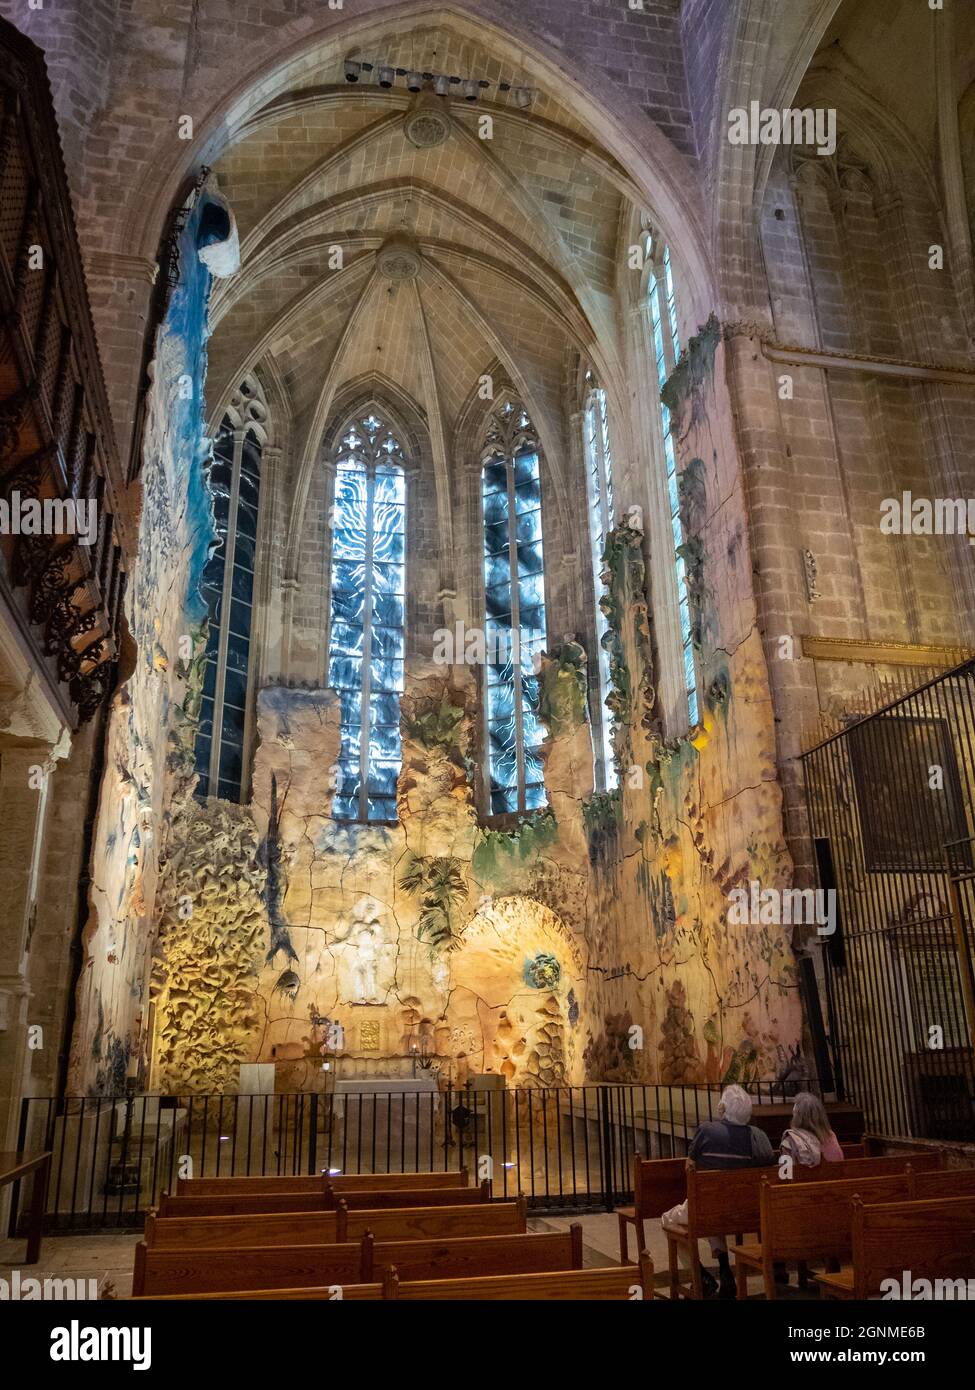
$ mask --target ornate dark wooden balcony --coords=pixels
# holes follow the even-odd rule
[[[0,21],[0,492],[10,510],[29,499],[94,503],[98,523],[93,545],[86,545],[66,527],[51,535],[0,534],[0,600],[71,726],[89,720],[114,682],[124,574],[135,542],[127,512],[125,487],[89,307],[81,257],[47,75],[40,50],[8,24]]]

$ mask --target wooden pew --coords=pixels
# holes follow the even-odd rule
[[[157,1214],[161,1218],[180,1217],[235,1216],[280,1213],[303,1213],[322,1212],[335,1209],[336,1203],[332,1195],[323,1188],[320,1192],[237,1195],[221,1197],[187,1196],[161,1193]]]
[[[940,1196],[962,1196],[975,1195],[975,1168],[948,1168],[938,1171],[914,1173],[912,1199],[917,1200],[930,1199]]]
[[[701,1170],[689,1159],[686,1166],[688,1213],[687,1226],[667,1231],[671,1298],[703,1298],[698,1241],[703,1238],[739,1233],[758,1232],[760,1228],[760,1194],[762,1178],[779,1182],[777,1165],[735,1170]],[[858,1159],[835,1163],[823,1163],[814,1168],[794,1167],[790,1185],[900,1174],[918,1164],[927,1171],[943,1166],[944,1154],[939,1153]],[[678,1254],[681,1248],[687,1251],[690,1265],[690,1284],[681,1284]]]
[[[488,1179],[477,1187],[423,1188],[379,1190],[346,1188],[340,1194],[327,1185],[317,1192],[291,1192],[233,1193],[215,1196],[161,1194],[158,1212],[161,1217],[241,1215],[275,1212],[308,1212],[334,1210],[340,1200],[345,1200],[350,1209],[369,1207],[387,1208],[409,1206],[454,1206],[485,1203],[491,1201],[491,1185]]]
[[[855,1196],[852,1205],[852,1267],[838,1272],[815,1275],[825,1298],[864,1300],[881,1291],[881,1281],[891,1277],[899,1285],[908,1271],[911,1279],[970,1279],[975,1277],[975,1195],[867,1205]]]
[[[299,1244],[304,1245],[340,1243],[346,1239],[345,1225],[339,1228],[340,1216],[339,1212],[263,1213],[243,1216],[161,1217],[153,1210],[146,1217],[144,1239],[148,1249],[177,1249],[198,1250]]]
[[[463,1171],[371,1174],[333,1174],[226,1177],[181,1178],[177,1180],[176,1195],[213,1197],[292,1193],[312,1194],[330,1188],[338,1193],[346,1189],[363,1190],[400,1190],[444,1188],[467,1188],[469,1184],[469,1170]]]
[[[793,1180],[804,1181],[836,1181],[856,1177],[874,1177],[905,1172],[909,1168],[914,1173],[944,1171],[945,1156],[942,1151],[856,1158],[833,1163],[825,1162],[813,1168],[806,1168],[797,1164],[793,1171]]]
[[[645,1221],[661,1217],[663,1213],[684,1200],[686,1193],[686,1158],[648,1159],[633,1155],[633,1204],[615,1209],[619,1223],[620,1263],[629,1263],[628,1246],[628,1227],[632,1224],[635,1228],[638,1250],[646,1246]],[[845,1161],[868,1156],[866,1143],[846,1143],[843,1147]]]
[[[648,1254],[643,1251],[638,1265],[615,1266],[554,1273],[517,1274],[475,1278],[401,1282],[395,1270],[387,1271],[383,1283],[384,1299],[419,1301],[443,1300],[574,1301],[616,1300],[621,1301],[645,1301],[653,1298],[653,1266]]]
[[[326,1286],[360,1282],[362,1251],[358,1241],[327,1245],[242,1247],[230,1249],[151,1249],[142,1241],[137,1244],[133,1281],[133,1295],[151,1297],[168,1294],[232,1291],[253,1288],[298,1287],[303,1285]]]
[[[346,1210],[342,1199],[337,1210],[344,1216],[347,1239],[357,1239],[370,1231],[377,1240],[427,1239],[525,1233],[527,1229],[527,1198],[523,1194],[515,1201],[452,1207]]]
[[[826,1258],[849,1259],[852,1245],[852,1200],[858,1193],[866,1201],[895,1201],[913,1196],[911,1172],[883,1177],[861,1178],[800,1184],[763,1179],[760,1189],[760,1241],[731,1247],[729,1252],[734,1260],[738,1299],[747,1299],[747,1279],[750,1272],[762,1274],[766,1298],[775,1300],[777,1293],[774,1274],[775,1262],[807,1262]]]
[[[519,1274],[581,1269],[583,1255],[582,1226],[573,1222],[568,1232],[550,1232],[440,1240],[375,1241],[371,1233],[363,1237],[361,1275],[363,1282],[372,1281],[388,1268],[394,1267],[402,1280],[426,1280],[446,1278],[481,1277],[514,1273]]]
[[[429,1240],[376,1242],[371,1234],[364,1235],[358,1244],[234,1248],[221,1250],[150,1249],[143,1240],[137,1248],[132,1295],[139,1297],[183,1296],[262,1289],[311,1287],[328,1290],[346,1282],[372,1283],[380,1271],[395,1267],[413,1279],[457,1278],[578,1269],[582,1268],[582,1230],[577,1224],[568,1232],[560,1232]]]
[[[335,1212],[287,1213],[260,1213],[241,1216],[162,1216],[150,1211],[146,1219],[145,1242],[148,1249],[176,1249],[199,1250],[265,1246],[312,1245],[359,1240],[370,1230],[377,1240],[436,1239],[466,1236],[521,1234],[527,1230],[527,1205],[524,1196],[516,1201],[446,1207],[358,1210],[350,1213],[342,1199]]]
[[[380,1301],[383,1297],[383,1287],[381,1283],[367,1284],[340,1284],[323,1287],[259,1289],[189,1294],[167,1294],[136,1298],[131,1301],[208,1301],[221,1300],[300,1301],[304,1300],[341,1302],[350,1301]]]
[[[382,1209],[425,1206],[425,1207],[475,1205],[491,1202],[491,1180],[485,1180],[476,1188],[451,1188],[375,1190],[369,1189],[345,1189],[338,1196],[350,1211],[365,1209]]]
[[[659,1159],[646,1159],[637,1154],[633,1156],[633,1185],[634,1199],[632,1205],[617,1208],[619,1227],[620,1261],[623,1265],[629,1263],[628,1244],[628,1228],[631,1223],[635,1228],[637,1251],[642,1250],[646,1244],[645,1221],[660,1217],[663,1213],[684,1200],[686,1189],[686,1162],[685,1158]]]

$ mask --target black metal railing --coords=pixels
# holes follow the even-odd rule
[[[45,1224],[54,1233],[140,1226],[163,1191],[174,1191],[178,1176],[285,1175],[322,1172],[357,1174],[468,1169],[477,1179],[491,1178],[496,1199],[525,1193],[532,1208],[552,1211],[608,1210],[631,1195],[632,1155],[677,1156],[684,1154],[697,1123],[714,1115],[721,1087],[612,1084],[490,1090],[399,1091],[392,1082],[390,1090],[253,1095],[131,1096],[118,1098],[26,1099],[22,1102],[18,1148],[52,1150]],[[787,1082],[749,1085],[756,1104],[782,1102],[815,1083]],[[9,1225],[13,1235],[22,1205],[15,1190]]]
[[[967,661],[829,738],[803,756],[809,816],[821,888],[835,891],[836,927],[823,941],[825,998],[838,1093],[863,1108],[869,1128],[883,1134],[958,1141],[975,1139],[975,978],[973,974],[975,905],[975,662]]]

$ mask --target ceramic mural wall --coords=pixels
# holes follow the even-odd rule
[[[157,333],[146,398],[142,469],[137,485],[141,509],[138,559],[127,583],[125,613],[130,636],[131,672],[112,699],[108,720],[103,778],[92,842],[90,908],[84,938],[68,1089],[75,1094],[118,1094],[128,1073],[147,1080],[146,1031],[153,942],[159,923],[157,896],[171,828],[190,790],[196,711],[193,704],[205,613],[198,586],[212,536],[212,508],[205,475],[211,448],[204,429],[203,402],[211,266],[232,267],[236,237],[231,214],[214,190],[200,186],[180,214],[172,266],[174,283]]]

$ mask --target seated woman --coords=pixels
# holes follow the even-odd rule
[[[808,1092],[800,1092],[795,1098],[791,1127],[784,1132],[780,1145],[780,1153],[790,1155],[799,1165],[813,1167],[823,1162],[843,1161],[843,1151],[830,1125],[824,1105],[818,1097]]]
[[[749,1124],[752,1108],[751,1099],[741,1086],[733,1085],[725,1088],[718,1104],[718,1119],[701,1123],[695,1131],[688,1155],[700,1169],[726,1169],[771,1165],[776,1160],[768,1138],[763,1131]],[[726,1237],[709,1237],[709,1244],[718,1261],[721,1297],[730,1299],[736,1296],[735,1278],[730,1268]],[[661,1215],[662,1227],[686,1225],[687,1205],[686,1201]],[[709,1270],[701,1269],[705,1297],[712,1297],[719,1289],[719,1284]]]
[[[824,1105],[818,1097],[808,1092],[799,1092],[795,1099],[791,1127],[784,1132],[780,1144],[780,1155],[788,1155],[798,1164],[804,1167],[818,1167],[821,1162],[837,1162],[843,1160],[843,1151],[830,1125]],[[774,1275],[777,1284],[785,1285],[789,1284],[789,1275],[785,1265],[779,1261],[775,1266]],[[800,1283],[804,1283],[804,1270],[800,1266]],[[828,1267],[838,1267],[835,1261],[830,1261]]]

